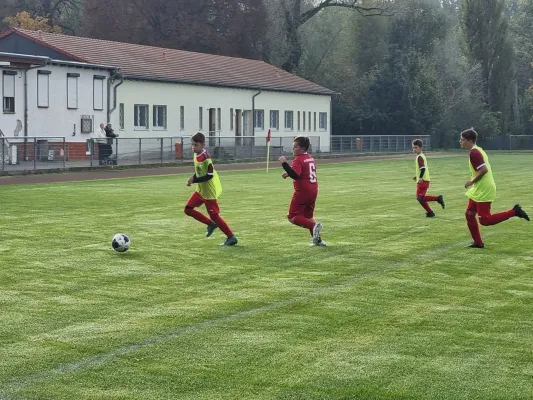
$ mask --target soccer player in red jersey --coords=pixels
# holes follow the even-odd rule
[[[435,214],[427,202],[436,201],[441,205],[444,210],[445,206],[444,200],[442,195],[436,196],[425,196],[430,186],[430,179],[429,168],[426,157],[423,152],[423,142],[419,139],[415,139],[412,143],[413,152],[417,155],[415,161],[415,172],[416,174],[413,179],[417,182],[417,187],[416,196],[417,200],[426,211],[426,217],[430,218],[435,217]]]
[[[293,179],[294,191],[287,216],[290,222],[309,230],[312,236],[312,246],[326,246],[320,235],[323,226],[320,222],[316,222],[313,217],[314,213],[316,199],[318,194],[318,185],[316,165],[312,156],[307,152],[310,146],[310,142],[308,137],[299,136],[294,139],[293,148],[293,154],[295,157],[291,165],[288,164],[286,157],[282,156],[279,159],[285,171],[282,176],[285,180],[288,176]]]
[[[481,225],[488,226],[500,223],[512,217],[518,217],[530,221],[528,214],[517,204],[512,208],[506,211],[500,212],[495,214],[491,214],[491,205],[496,197],[496,186],[493,177],[491,166],[487,155],[483,149],[476,145],[478,135],[473,127],[462,132],[460,136],[460,146],[464,149],[470,152],[469,162],[470,178],[464,185],[467,190],[466,195],[469,199],[465,215],[468,227],[474,243],[466,247],[475,248],[484,248],[484,244],[481,237],[478,223],[476,219],[476,214],[479,214],[479,222]]]

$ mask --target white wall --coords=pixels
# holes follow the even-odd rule
[[[81,133],[81,115],[88,115],[94,118],[93,131],[102,122],[106,123],[107,113],[107,80],[110,74],[106,70],[79,68],[68,66],[49,65],[44,67],[28,71],[28,136],[65,137],[71,142],[84,142],[93,135],[89,133]],[[24,125],[24,72],[19,70],[16,79],[15,114],[5,114],[0,112],[0,127],[6,136],[12,136],[19,119]],[[37,107],[37,70],[45,70],[50,71],[49,78],[49,104],[47,108]],[[81,74],[78,78],[78,109],[67,109],[67,73]],[[93,97],[93,79],[95,75],[107,76],[103,83],[103,110],[94,110]],[[24,136],[24,126],[18,135]],[[0,79],[0,95],[2,84]],[[0,78],[3,73],[0,68]]]
[[[199,130],[199,106],[203,107],[203,131],[208,133],[209,108],[221,109],[221,129],[219,135],[224,136],[235,136],[235,129],[230,130],[230,109],[233,109],[235,120],[235,110],[252,110],[252,96],[258,91],[252,90],[210,87],[205,86],[127,80],[118,88],[117,97],[117,107],[111,117],[115,131],[119,132],[119,104],[124,102],[124,130],[119,134],[123,137],[189,136]],[[265,138],[270,125],[270,110],[279,110],[279,120],[280,129],[272,132],[272,137],[293,137],[297,135],[303,135],[320,137],[321,151],[329,151],[329,142],[331,122],[330,107],[330,96],[264,91],[255,98],[255,110],[264,110],[264,129],[255,129],[255,137]],[[134,104],[147,104],[149,112],[149,128],[145,130],[135,130],[134,125]],[[167,130],[161,130],[153,127],[153,105],[167,105]],[[285,111],[294,111],[294,129],[289,131],[284,128],[284,117]],[[306,129],[303,131],[303,124],[297,129],[297,111],[306,112]],[[325,130],[319,130],[319,112],[327,112],[327,125]],[[316,132],[313,125],[309,130],[308,121],[308,112],[312,112],[312,121],[316,111],[317,124]],[[185,107],[184,119],[185,125],[183,130],[180,129],[180,105]]]

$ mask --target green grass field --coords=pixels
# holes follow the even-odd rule
[[[220,248],[223,236],[218,230],[209,240],[204,237],[205,227],[182,214],[191,189],[185,186],[187,175],[39,185],[0,186],[0,400],[41,399],[143,399],[533,399],[533,223],[515,218],[496,226],[482,228],[486,249],[464,249],[470,241],[464,218],[466,202],[463,185],[468,176],[467,153],[460,157],[429,159],[432,179],[430,194],[444,194],[447,208],[434,207],[437,217],[429,220],[414,197],[414,159],[319,165],[320,192],[316,216],[323,224],[327,248],[309,248],[310,237],[305,230],[289,224],[285,217],[293,186],[280,178],[282,170],[221,172],[224,192],[220,200],[222,213],[240,238],[238,247]],[[492,211],[502,211],[518,203],[533,215],[533,159],[531,154],[490,154],[499,193]],[[132,238],[131,250],[120,255],[110,248],[111,237],[120,231]]]

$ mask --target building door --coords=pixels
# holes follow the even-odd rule
[[[253,118],[252,111],[250,110],[245,110],[247,111],[243,111],[243,131],[244,141],[244,145],[253,145],[252,130]]]
[[[243,133],[243,129],[242,125],[243,119],[243,115],[242,110],[238,109],[237,109],[235,113],[235,136],[236,134],[235,143],[236,146],[240,146],[242,145],[242,141],[241,137]]]
[[[209,120],[208,124],[209,136],[209,147],[213,147],[217,145],[216,140],[216,108],[210,108],[209,111]]]

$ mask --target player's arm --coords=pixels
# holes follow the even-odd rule
[[[214,177],[214,169],[212,164],[209,164],[208,169],[208,171],[206,175],[200,177],[196,176],[196,173],[193,177],[193,183],[199,183],[206,182],[210,180]]]
[[[422,179],[424,175],[426,170],[426,165],[425,167],[424,161],[422,157],[418,156],[419,177],[419,179]]]
[[[467,188],[482,179],[484,175],[488,173],[488,168],[486,164],[482,154],[476,150],[472,150],[470,156],[470,161],[476,172],[474,176],[470,180],[465,183],[465,187]]]
[[[288,176],[294,180],[298,180],[300,177],[300,176],[287,162],[283,162],[282,165],[283,169],[284,169]]]

